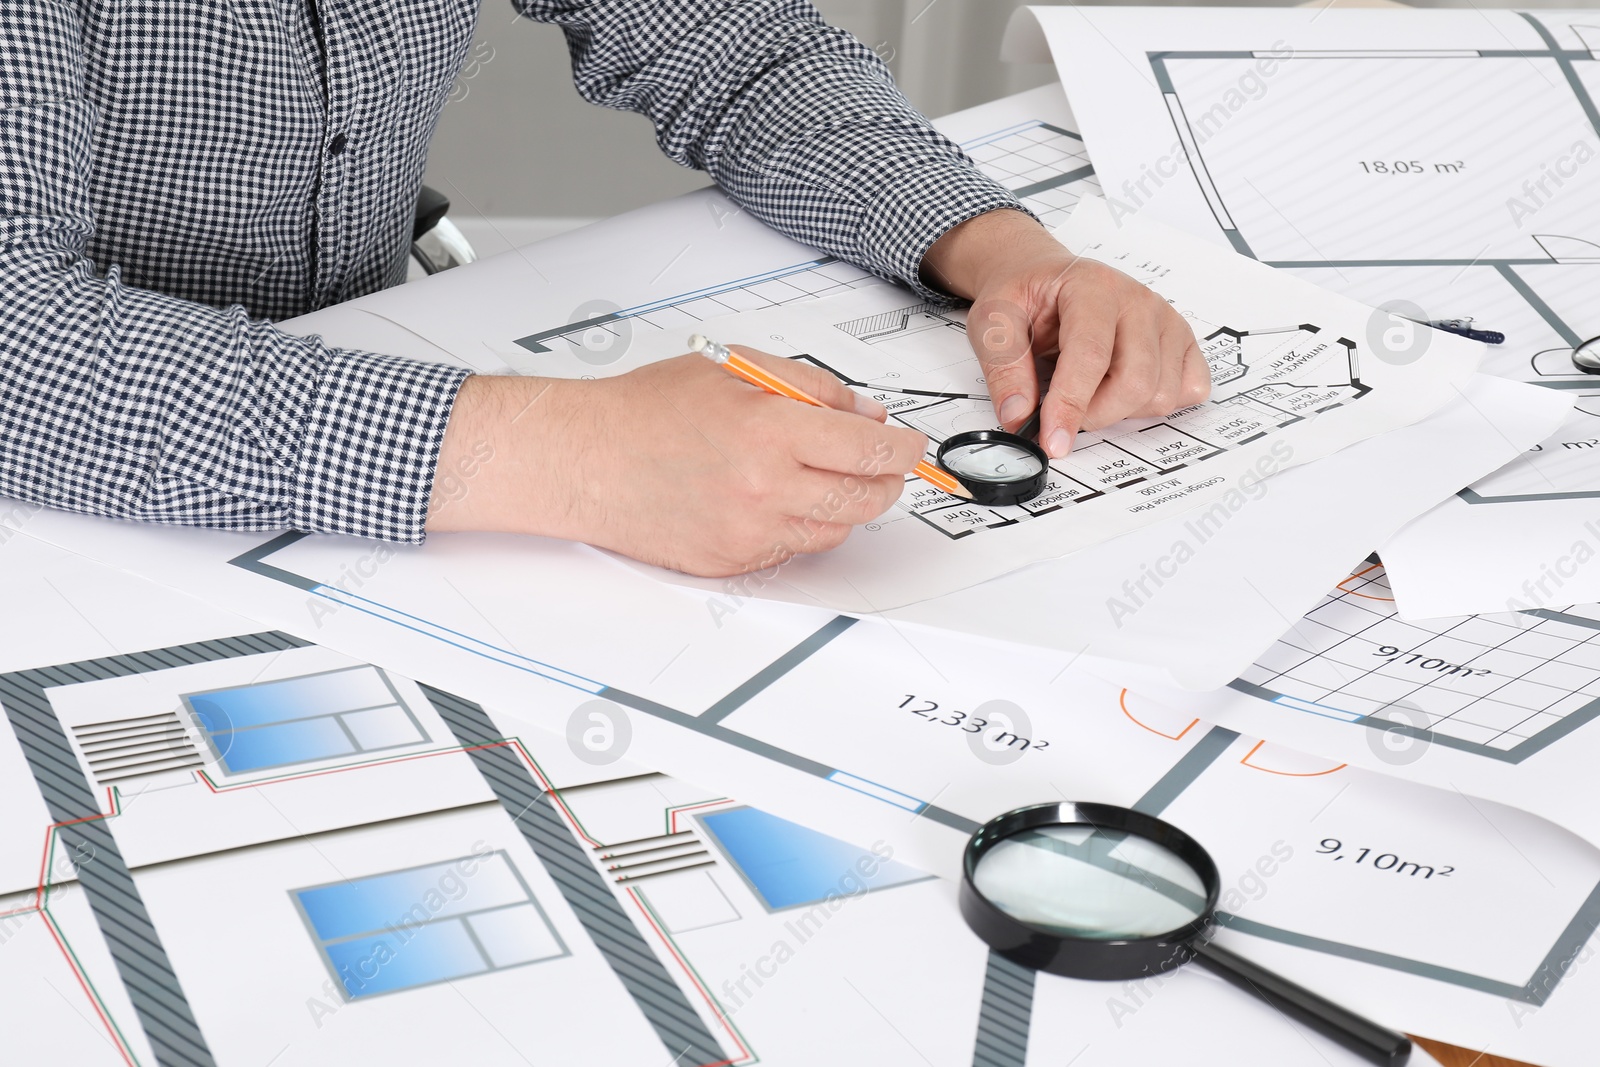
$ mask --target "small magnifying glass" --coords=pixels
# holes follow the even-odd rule
[[[1572,361],[1579,370],[1592,375],[1600,375],[1600,335],[1589,339],[1576,346],[1572,352]]]
[[[1220,880],[1215,863],[1194,839],[1167,822],[1133,810],[1105,804],[1062,802],[1019,808],[984,824],[970,839],[964,854],[960,909],[970,928],[1001,955],[1022,966],[1072,978],[1118,981],[1160,974],[1192,960],[1373,1063],[1401,1066],[1412,1051],[1409,1039],[1348,1010],[1212,942]]]
[[[1049,477],[1048,456],[1032,438],[1039,420],[1036,414],[1015,433],[999,430],[976,430],[953,435],[941,444],[936,454],[938,465],[959,480],[978,504],[1002,506],[1018,504],[1036,497],[1043,492]]]

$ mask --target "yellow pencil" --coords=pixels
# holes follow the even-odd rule
[[[822,402],[796,387],[766,371],[723,345],[700,334],[693,334],[688,341],[690,349],[705,356],[732,374],[770,393],[799,401],[817,407],[828,407]],[[948,494],[969,500],[973,497],[953,476],[926,461],[920,461],[913,470],[914,474]]]

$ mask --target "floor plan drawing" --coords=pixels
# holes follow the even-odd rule
[[[1212,367],[1214,393],[1204,402],[1160,418],[1137,418],[1078,435],[1071,453],[1051,463],[1052,473],[1041,496],[1012,506],[976,506],[913,476],[892,514],[867,526],[832,554],[799,559],[784,569],[783,583],[764,594],[855,613],[893,609],[956,591],[1033,563],[1103,542],[1116,533],[1214,504],[1241,485],[1424,417],[1461,397],[1457,389],[1475,372],[1475,346],[1458,338],[1444,339],[1410,360],[1377,359],[1366,337],[1370,310],[1239,257],[1137,220],[1116,224],[1104,200],[1082,200],[1058,236],[1084,256],[1104,262],[1147,284],[1190,322]],[[930,461],[952,433],[996,425],[984,376],[959,310],[931,308],[893,285],[870,284],[842,293],[733,313],[702,324],[719,339],[814,363],[884,404],[894,419],[927,435]],[[679,354],[684,340],[670,331],[644,335],[635,330],[618,370]],[[552,350],[546,357],[574,371],[571,355]]]
[[[918,483],[902,502],[900,513],[883,517],[878,525],[914,518],[953,539],[1051,514],[1066,507],[1137,487],[1146,498],[1165,476],[1186,469],[1264,435],[1360,398],[1369,390],[1361,383],[1357,344],[1343,337],[1328,341],[1322,328],[1310,324],[1254,330],[1218,326],[1203,337],[1201,348],[1211,366],[1213,393],[1208,403],[1160,420],[1135,420],[1123,426],[1081,433],[1072,453],[1050,464],[1053,475],[1040,496],[1015,506],[978,506]],[[891,356],[887,363],[900,369],[874,372],[864,364],[830,363],[808,354],[793,357],[820,367],[883,404],[893,420],[928,435],[932,451],[949,436],[997,426],[987,391],[957,392],[962,383],[946,384],[952,375],[973,374],[963,315],[949,310],[911,305],[835,323],[833,328]],[[1298,377],[1309,364],[1315,364],[1313,385]]]
[[[197,621],[127,574],[70,557],[51,578],[74,595],[33,579],[26,532],[0,545],[17,576],[0,680],[2,785],[22,813],[0,841],[27,841],[26,862],[5,865],[28,957],[0,955],[0,985],[23,984],[21,958],[44,961],[75,999],[39,1016],[92,1032],[104,1062],[175,1064],[323,1064],[424,1058],[455,1063],[465,1041],[480,1062],[672,1062],[708,1067],[831,1062],[1110,1066],[1194,1057],[1198,1028],[1219,1035],[1198,1062],[1352,1063],[1223,983],[1185,972],[1130,1016],[1127,989],[1036,975],[990,955],[961,922],[950,877],[967,834],[998,811],[1071,793],[1165,815],[1200,837],[1226,874],[1222,938],[1296,979],[1409,1029],[1580,1064],[1581,1019],[1600,974],[1564,966],[1589,942],[1600,907],[1600,853],[1545,820],[1441,788],[1402,782],[1146,700],[1038,648],[997,649],[970,637],[654,583],[582,546],[529,539],[443,538],[426,553],[337,538],[117,527],[120,545],[159,536],[219,602],[249,606],[258,620]],[[1209,431],[1249,438],[1263,424],[1374,406],[1362,333],[1322,320],[1229,314],[1205,329],[1224,400],[1250,417]],[[573,335],[567,293],[537,295],[537,320],[518,301],[496,311],[495,336],[526,337],[537,321],[561,327],[540,350],[511,342],[523,371],[557,360],[607,374],[685,321],[627,315]],[[898,303],[886,323],[845,314],[849,340],[965,341],[949,315]],[[1072,174],[1064,125],[1024,124],[1040,158],[1006,156],[1019,188]],[[1147,443],[1108,444],[1140,462],[1218,463],[1215,440],[1149,427]],[[931,432],[985,416],[978,387],[920,413]],[[842,288],[824,296],[869,302],[886,288],[839,264],[811,264]],[[1478,939],[1450,932],[1497,905],[1509,889],[1524,905]],[[1403,871],[1331,860],[1330,839],[1406,861]],[[622,750],[616,763],[591,763],[584,738],[597,717]],[[704,264],[681,286],[667,263],[661,289],[732,293]],[[956,364],[932,361],[905,387],[944,386]],[[640,331],[612,363],[605,345],[627,325]],[[1506,1006],[1540,1011],[1540,1027],[1515,1028]],[[1262,857],[1289,856],[1264,883]],[[702,214],[710,194],[670,208]]]
[[[1012,25],[1013,46],[1052,50],[1108,196],[1123,214],[1149,214],[1378,308],[1370,337],[1429,338],[1419,322],[1470,319],[1476,328],[1503,333],[1505,343],[1487,346],[1484,371],[1576,394],[1579,409],[1557,435],[1510,467],[1476,482],[1397,537],[1387,558],[1401,608],[1416,618],[1502,610],[1525,575],[1582,540],[1600,485],[1579,454],[1598,436],[1587,413],[1596,380],[1573,364],[1574,350],[1600,332],[1600,166],[1600,64],[1592,47],[1593,12],[1550,10],[1484,13],[1336,11],[1317,17],[1283,14],[1212,18],[1197,12],[1150,18],[1132,10],[1063,15],[1042,9]],[[1519,546],[1506,566],[1482,573],[1473,593],[1451,591],[1449,574],[1479,559],[1492,542]],[[1588,574],[1536,606],[1600,598],[1600,577]]]
[[[914,780],[863,774],[850,754],[866,730],[891,746],[898,731],[892,720],[938,726],[933,732],[914,727],[923,737],[947,738],[946,758],[959,757],[970,745],[980,743],[1003,755],[1003,766],[1015,766],[1049,750],[1059,739],[989,713],[960,712],[916,715],[943,702],[871,692],[853,697],[833,713],[841,717],[839,731],[820,730],[816,716],[801,724],[784,710],[831,678],[858,674],[863,663],[905,657],[895,650],[900,639],[878,627],[860,629],[841,617],[803,641],[697,715],[663,707],[651,698],[593,682],[569,680],[547,667],[544,678],[615,703],[622,708],[686,727],[721,749],[725,746],[799,773],[816,787],[841,789],[857,803],[905,812],[949,829],[974,829],[977,823],[955,807],[956,793],[974,787],[974,782],[943,781],[935,763]],[[1174,717],[1160,708],[1132,709],[1124,695],[1118,717],[1136,730],[1120,739],[1124,746],[1134,737],[1186,747],[1199,743],[1207,726],[1194,718]],[[1325,775],[1338,769],[1333,765],[1239,742],[1238,765],[1275,775]],[[676,869],[685,857],[698,862],[705,842],[694,841],[658,855]],[[1209,746],[1231,746],[1237,736],[1228,731],[1210,735]],[[264,554],[247,566],[277,566],[274,554]],[[663,847],[671,842],[643,841],[641,847]],[[897,704],[896,714],[886,721],[880,715]],[[1264,927],[1252,927],[1262,936],[1272,936]],[[728,767],[730,756],[721,756],[718,764]],[[1460,979],[1475,989],[1478,979]],[[929,648],[924,654],[947,660]]]
[[[1090,1042],[1112,1063],[1127,1025],[1105,1011],[1105,986],[1022,975],[990,959],[960,921],[947,872],[966,835],[999,807],[1017,806],[1054,792],[1052,784],[1168,816],[1206,841],[1230,893],[1224,898],[1225,937],[1333,993],[1430,1006],[1405,1024],[1420,1031],[1500,1018],[1483,1008],[1509,999],[1564,1018],[1562,992],[1581,977],[1554,972],[1587,938],[1600,908],[1600,855],[1557,826],[1454,793],[1377,776],[1176,712],[1039,658],[1015,661],[1016,682],[999,695],[956,637],[917,638],[841,619],[713,682],[724,695],[685,708],[548,668],[505,689],[489,659],[449,675],[506,696],[503,709],[276,632],[181,627],[187,641],[159,648],[108,647],[98,633],[133,603],[157,630],[173,630],[168,617],[198,610],[187,598],[46,547],[35,554],[74,595],[94,655],[0,668],[0,697],[10,728],[0,752],[22,756],[24,776],[48,807],[44,874],[3,901],[18,931],[57,922],[125,1063],[180,1062],[168,1049],[230,1063],[261,1040],[231,1006],[253,1004],[292,1064],[401,1047],[411,1032],[395,1020],[420,1011],[439,1012],[473,1033],[492,1023],[512,1046],[652,1055],[663,1046],[695,1063],[810,1062],[847,1037],[798,1024],[788,995],[834,1005],[855,1038],[888,1050],[895,1030],[952,1052],[933,1062],[970,1063],[976,1038],[1070,1056]],[[151,705],[227,714],[238,732],[275,728],[287,704],[309,719],[403,708],[428,743],[264,767],[230,780],[208,755],[207,763],[97,787],[67,724],[144,716]],[[662,726],[698,756],[686,763],[750,788],[722,793],[629,765],[586,761],[558,728],[600,699],[641,748]],[[1457,913],[1513,884],[1533,906],[1493,932],[1464,945],[1424,925],[1397,931],[1364,919],[1386,907]],[[907,992],[904,954],[873,946],[916,941],[954,980],[941,984],[939,1022],[930,1030],[925,989]],[[1373,878],[1375,871],[1316,858],[1329,838],[1405,856],[1405,879]],[[251,930],[252,967],[216,950],[220,930]],[[1283,1062],[1322,1062],[1300,1036],[1287,1030]],[[1290,856],[1265,894],[1255,880],[1259,857]],[[1081,1021],[1071,1035],[1053,1032],[1046,1020],[1061,1010]],[[55,611],[50,580],[33,581],[41,612]],[[626,1021],[597,1039],[589,1023],[601,1013]],[[1171,1008],[1213,1003],[1198,987]],[[1071,718],[1044,717],[1044,704],[1065,701]],[[1019,994],[997,1003],[984,990],[997,984]],[[919,1062],[914,1052],[889,1050],[884,1062]],[[287,550],[265,555],[286,577]],[[272,722],[240,729],[253,709]]]
[[[1520,296],[1561,344],[1534,351],[1525,335],[1509,334],[1513,348],[1493,354],[1487,369],[1557,388],[1590,389],[1595,379],[1572,366],[1572,348],[1600,331],[1593,308],[1557,311],[1553,293],[1600,281],[1600,184],[1582,170],[1596,156],[1600,127],[1593,87],[1600,84],[1600,63],[1581,41],[1564,47],[1537,13],[1520,13],[1545,47],[1423,51],[1372,49],[1324,54],[1307,50],[1279,60],[1281,80],[1296,94],[1292,104],[1267,101],[1237,114],[1204,106],[1268,53],[1253,51],[1150,54],[1150,69],[1163,93],[1192,176],[1203,192],[1217,226],[1236,249],[1277,267],[1345,273],[1403,267],[1432,271],[1453,284],[1469,274],[1496,281]],[[1426,158],[1347,160],[1338,138],[1356,128],[1381,122],[1410,130],[1432,129],[1421,144],[1442,140],[1441,114],[1481,115],[1467,160],[1437,158],[1422,146],[1412,150]],[[1292,169],[1271,167],[1255,146],[1267,123],[1281,133],[1279,107],[1299,107],[1322,86],[1354,80],[1375,87],[1353,110],[1348,96],[1339,95],[1341,118],[1332,126],[1300,113],[1299,133],[1280,149],[1310,164]],[[1539,490],[1524,482],[1518,492],[1496,491],[1490,486],[1462,492],[1468,503],[1600,495],[1592,480],[1555,476]],[[1548,450],[1527,461],[1543,475],[1555,465]],[[1506,181],[1508,166],[1529,170],[1520,184]],[[1336,212],[1325,192],[1330,178],[1338,184]],[[1460,315],[1431,302],[1441,319]],[[1483,159],[1482,147],[1493,143],[1495,159]],[[1552,144],[1566,150],[1550,158]]]
[[[1557,822],[1593,841],[1600,839],[1600,821],[1570,804],[1570,782],[1581,776],[1600,736],[1600,605],[1588,604],[1410,621],[1399,617],[1385,569],[1374,559],[1359,567],[1227,688],[1200,695],[1140,686],[1146,697],[1243,731],[1268,734],[1285,743],[1332,755],[1377,771],[1512,804]]]
[[[1355,573],[1234,684],[1234,688],[1285,707],[1381,730],[1408,729],[1437,743],[1498,760],[1519,762],[1600,716],[1600,612],[1579,607],[1527,615],[1512,613],[1408,623],[1397,618],[1382,566],[1375,563]]]
[[[828,369],[852,386],[861,386],[890,408],[893,417],[928,434],[934,446],[950,434],[996,424],[966,336],[964,311],[927,303],[897,304],[902,295],[848,264],[827,257],[525,335],[515,344],[558,361],[649,345],[641,335],[663,333],[669,348],[679,344],[678,336],[708,319],[822,298],[849,310],[833,313],[835,329],[869,346],[878,357],[855,366],[807,353],[798,356]],[[1223,408],[1186,414],[1202,441],[1183,431],[1129,432],[1121,443],[1101,442],[1102,434],[1085,434],[1079,452],[1054,465],[1056,476],[1038,500],[1016,507],[977,507],[920,484],[889,523],[913,518],[955,540],[986,529],[1006,528],[1123,487],[1144,485],[1263,433],[1361,395],[1354,342],[1340,337],[1334,344],[1345,348],[1346,379],[1330,386],[1345,393],[1337,399],[1317,388],[1291,390],[1252,383],[1248,398],[1226,387],[1251,366],[1276,360],[1290,367],[1321,358],[1326,344],[1316,326],[1248,331],[1196,324],[1208,332],[1206,348]],[[1034,120],[968,139],[962,145],[985,172],[1008,186],[1048,226],[1062,225],[1081,197],[1100,192],[1079,136],[1047,121]],[[1148,283],[1166,272],[1159,264],[1131,263],[1124,267]],[[545,361],[527,364],[513,358],[518,370],[569,373]],[[1253,350],[1249,361],[1239,359],[1240,346]]]
[[[482,779],[475,795],[397,817],[378,808],[308,834],[294,817],[275,835],[255,839],[220,811],[193,807],[140,814],[147,793],[89,789],[88,769],[52,722],[104,682],[176,683],[199,668],[251,667],[312,648],[282,634],[265,632],[13,671],[0,676],[0,699],[53,816],[48,851],[77,857],[26,895],[17,930],[37,931],[48,913],[107,1040],[104,1063],[238,1062],[256,1048],[265,1025],[282,1063],[332,1063],[362,1048],[408,1055],[492,1027],[486,1062],[515,1062],[529,1050],[633,1060],[661,1049],[699,1067],[814,1061],[852,1040],[878,1051],[874,1063],[967,1063],[990,1042],[1042,1057],[1098,1049],[1087,1062],[1114,1063],[1126,1023],[1105,1009],[1106,986],[1030,974],[995,960],[959,921],[949,884],[905,862],[889,839],[857,844],[658,774],[582,775],[551,734],[511,735],[477,702],[362,665],[207,692],[229,694],[232,709],[281,706],[286,689],[315,680],[346,698],[421,696],[446,745],[424,759],[391,753],[326,768],[348,783],[368,783],[397,761],[447,775],[464,762]],[[1533,819],[1518,831],[1519,850],[1538,857],[1539,869],[1507,870],[1500,837],[1444,813],[1459,797],[1362,773],[1145,705],[1123,692],[1106,741],[1139,760],[1134,803],[1203,832],[1224,871],[1253,870],[1266,850],[1285,858],[1272,895],[1241,879],[1224,901],[1235,941],[1289,951],[1302,969],[1357,963],[1381,998],[1423,982],[1464,1007],[1487,997],[1544,1005],[1562,981],[1548,969],[1580,946],[1600,900],[1600,861]],[[795,703],[861,655],[836,635],[711,715],[772,773],[850,749],[912,746],[921,762],[969,763],[967,716],[934,699],[881,700],[897,677],[853,695],[819,732],[796,723]],[[1441,951],[1427,930],[1377,932],[1323,900],[1328,877],[1339,897],[1409,907],[1436,901],[1438,879],[1463,878],[1463,908],[1512,881],[1540,908],[1463,951]],[[1384,836],[1386,846],[1420,858],[1402,882],[1315,865],[1333,832]],[[187,836],[186,863],[147,862],[124,849],[125,818],[162,818]],[[815,784],[849,799],[847,809],[905,811],[909,793],[838,771]],[[960,785],[916,810],[959,843],[974,795]],[[239,791],[288,814],[303,771],[243,783]],[[1012,720],[1000,750],[1023,761],[1066,748]],[[1343,1062],[1285,1029],[1277,1063]],[[808,1025],[787,1008],[796,995],[849,1023],[843,1032]],[[243,922],[258,940],[245,967],[216,943]],[[896,977],[936,963],[951,975],[935,994]],[[396,1021],[422,1011],[454,1021],[449,1031],[422,1035]],[[1150,1019],[1136,1033],[1153,1048],[1189,1038]],[[1065,1010],[1081,1021],[1071,1034],[1054,1033],[1045,1020]],[[1215,1003],[1199,989],[1170,999],[1212,1010]],[[1239,997],[1221,1016],[1271,1010]],[[1493,885],[1473,875],[1484,863],[1502,869]],[[1256,797],[1243,821],[1227,798]],[[1391,817],[1402,793],[1410,818]]]

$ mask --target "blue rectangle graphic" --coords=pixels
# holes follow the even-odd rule
[[[831,895],[846,896],[921,880],[931,876],[873,852],[747,806],[714,812],[700,817],[701,823],[770,911],[816,903]]]
[[[328,958],[348,995],[353,999],[481,973],[490,967],[458,919],[403,931],[396,931],[339,942],[324,946]]]
[[[291,893],[326,963],[351,1000],[567,956],[567,948],[505,852],[478,853],[457,859],[295,890]]]
[[[356,750],[349,737],[333,718],[324,718],[277,724],[248,730],[213,733],[210,738],[226,771],[239,773],[287,764],[353,754]]]
[[[392,703],[396,698],[377,671],[370,667],[359,667],[189,695],[187,700],[201,724],[208,731],[234,730]]]
[[[429,738],[383,672],[373,666],[360,666],[183,695],[183,700],[213,751],[218,768],[228,774],[239,774],[427,743]]]

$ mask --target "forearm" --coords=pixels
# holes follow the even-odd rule
[[[463,383],[457,395],[438,458],[427,516],[427,529],[434,532],[473,530],[541,534],[562,537],[575,537],[576,472],[559,461],[562,441],[583,431],[573,422],[583,398],[573,395],[583,384],[565,380],[512,376],[472,376]],[[595,440],[575,442],[589,450],[599,445]]]
[[[292,338],[236,309],[215,309],[124,286],[115,277],[95,278],[81,261],[60,269],[51,250],[25,246],[0,251],[0,275],[8,291],[0,320],[0,494],[63,509],[151,522],[245,529],[293,528],[410,541],[421,540],[436,456],[456,388],[465,371],[328,347],[318,338]]]
[[[568,36],[578,90],[591,102],[648,114],[664,152],[679,163],[706,169],[726,191],[758,217],[789,235],[940,299],[946,294],[920,285],[919,269],[925,252],[943,233],[964,220],[1000,207],[1019,207],[1011,193],[976,170],[960,149],[932,128],[898,91],[881,59],[848,33],[827,25],[805,0],[684,0],[646,5],[639,0],[514,0],[528,17],[560,24]]]
[[[435,460],[462,370],[330,348],[315,338],[293,338],[235,308],[219,309],[124,285],[114,267],[101,277],[84,253],[96,225],[90,197],[96,109],[83,95],[85,54],[78,6],[39,0],[9,0],[0,11],[0,50],[8,59],[0,85],[0,364],[0,494],[54,507],[145,521],[252,529],[291,528],[420,541]]]
[[[921,268],[928,250],[949,230],[975,217],[1020,206],[1008,191],[976,170],[957,149],[907,105],[892,86],[869,83],[852,84],[853,109],[871,115],[846,122],[830,122],[825,114],[788,115],[786,136],[780,140],[773,133],[779,122],[769,122],[759,135],[752,129],[747,142],[724,154],[721,167],[714,172],[723,188],[766,222],[813,246],[834,253],[883,277],[905,284],[938,301],[956,293],[929,282]]]
[[[928,250],[920,263],[923,283],[970,302],[977,297],[985,280],[1003,263],[1020,255],[1033,255],[1039,251],[1060,252],[1059,245],[1033,216],[1022,211],[1002,209],[982,214],[965,221],[945,232]]]

